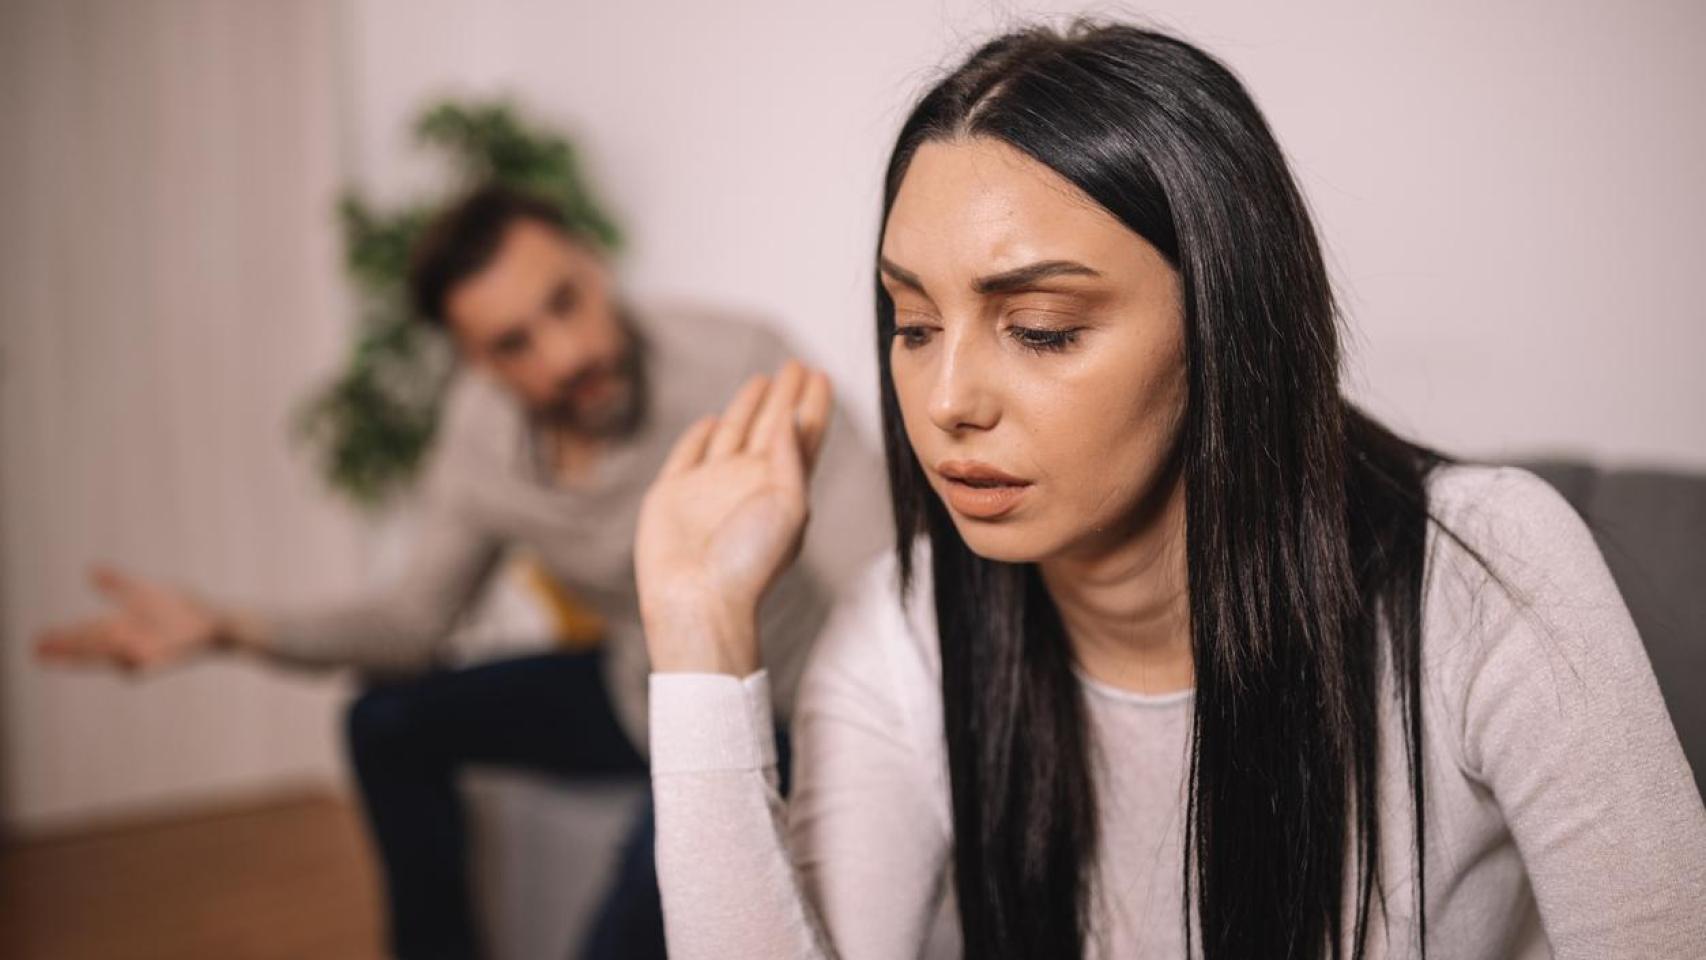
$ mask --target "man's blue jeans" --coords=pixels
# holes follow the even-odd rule
[[[456,783],[458,770],[466,764],[494,765],[541,771],[576,779],[647,776],[647,764],[618,724],[602,679],[598,652],[539,655],[430,674],[402,682],[374,686],[353,703],[347,717],[348,747],[382,865],[389,897],[389,925],[393,953],[404,960],[476,957],[480,951],[470,904],[464,813]],[[665,957],[661,908],[655,871],[653,818],[649,795],[623,844],[617,869],[579,955],[587,960],[645,960]]]

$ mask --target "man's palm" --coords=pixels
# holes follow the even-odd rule
[[[97,568],[91,572],[91,582],[113,605],[105,616],[46,629],[37,640],[37,654],[44,660],[66,663],[108,663],[129,669],[147,669],[175,662],[212,644],[217,627],[214,612],[183,590],[126,575],[110,568]]]

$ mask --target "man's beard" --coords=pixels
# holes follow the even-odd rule
[[[534,410],[533,417],[539,425],[569,432],[588,439],[619,440],[629,438],[643,425],[648,406],[647,371],[647,343],[626,312],[618,312],[618,323],[624,333],[624,348],[615,362],[581,371],[560,385],[557,396]],[[586,384],[606,377],[613,378],[621,395],[587,407],[576,400],[576,394]]]

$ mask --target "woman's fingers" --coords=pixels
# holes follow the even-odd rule
[[[821,371],[813,371],[807,380],[796,408],[799,438],[805,472],[809,475],[814,467],[828,427],[832,405],[832,392],[828,376]]]
[[[791,383],[793,399],[784,406],[778,403],[778,414],[766,423],[764,435],[772,465],[790,485],[804,486],[812,472],[828,424],[833,395],[827,376],[820,371],[809,371],[801,366],[797,380]]]
[[[769,448],[779,424],[792,421],[801,388],[807,376],[804,366],[797,361],[789,359],[779,370],[749,435],[747,449],[757,453]]]
[[[788,360],[773,377],[755,375],[742,386],[720,417],[705,417],[687,429],[677,441],[661,469],[660,476],[673,475],[707,460],[717,460],[743,451],[755,453],[773,452],[773,444],[786,442],[797,447],[797,460],[809,474],[827,427],[832,402],[829,381],[821,371],[811,371],[797,360]]]
[[[706,452],[706,457],[712,459],[725,457],[741,450],[746,443],[755,415],[764,401],[771,385],[770,377],[763,375],[755,375],[742,386],[721,417]]]
[[[784,489],[804,491],[809,470],[803,458],[803,452],[797,435],[796,420],[790,408],[786,415],[775,418],[767,424],[763,440],[765,447],[762,453],[767,457],[773,477],[782,484]]]
[[[660,469],[660,477],[672,476],[696,465],[703,459],[714,430],[718,425],[718,418],[713,415],[707,415],[694,422],[678,438]]]

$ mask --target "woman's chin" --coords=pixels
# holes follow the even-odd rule
[[[962,539],[973,553],[986,560],[1008,563],[1029,563],[1038,561],[1052,554],[1047,538],[1040,536],[1034,528],[1022,523],[991,524],[953,516],[956,528]]]

